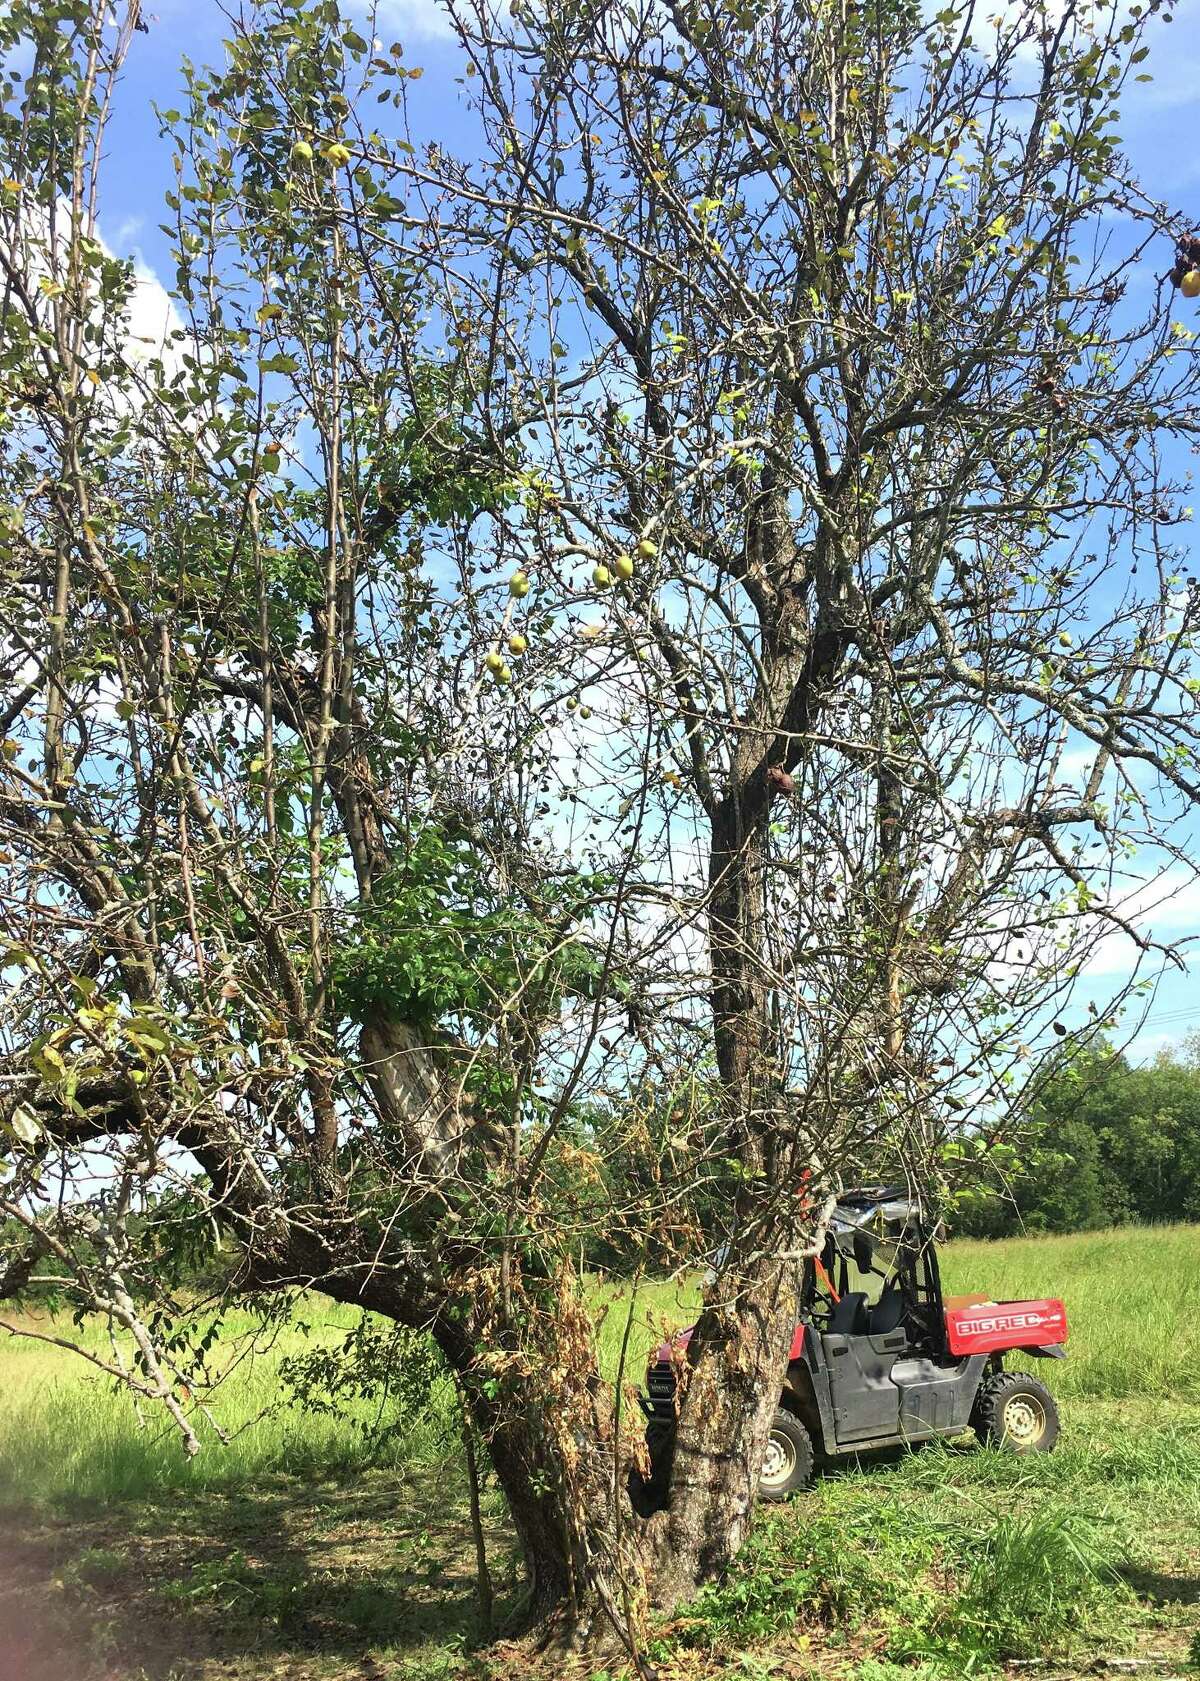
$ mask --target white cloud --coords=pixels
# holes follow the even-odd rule
[[[454,39],[454,30],[442,0],[380,0],[377,6],[355,5],[353,9],[372,23],[379,34],[385,37],[391,32],[402,42],[418,39],[433,40]]]
[[[177,336],[184,333],[185,328],[175,304],[155,272],[138,253],[134,254],[134,282],[127,305],[128,357],[135,364],[170,352]]]
[[[136,371],[154,358],[162,358],[169,374],[178,367],[188,340],[185,323],[157,275],[135,247],[132,253],[133,279],[118,322],[105,322],[105,340],[110,343],[114,328],[127,362]],[[8,257],[13,267],[24,275],[30,296],[37,300],[39,317],[50,308],[39,299],[39,290],[52,280],[61,284],[73,214],[67,200],[59,200],[54,227],[45,209],[24,203],[21,218],[7,230]],[[81,234],[99,245],[107,257],[121,254],[122,238],[110,243],[99,226],[89,220],[84,223]],[[97,326],[105,313],[96,287],[90,286]],[[129,391],[122,386],[117,406],[129,404]],[[126,236],[133,226],[127,221],[120,224],[119,233]]]
[[[1150,936],[1166,942],[1200,939],[1200,879],[1184,877],[1180,871],[1168,871],[1126,895],[1112,900],[1112,908],[1144,937]],[[1131,973],[1141,955],[1133,941],[1122,931],[1115,929],[1097,942],[1082,970],[1083,977],[1090,979],[1111,978]]]
[[[118,251],[125,249],[136,251],[137,242],[146,222],[142,215],[127,215],[120,220],[112,231],[112,248]]]

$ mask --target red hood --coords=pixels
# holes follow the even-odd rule
[[[679,1332],[669,1341],[660,1344],[653,1358],[657,1363],[670,1363],[673,1356],[673,1350],[685,1351],[694,1332],[694,1327],[687,1327]],[[795,1326],[788,1359],[794,1360],[800,1357],[804,1343],[805,1327],[801,1322]]]
[[[687,1327],[674,1335],[670,1340],[660,1344],[654,1356],[655,1361],[661,1363],[669,1363],[672,1359],[673,1350],[684,1350],[690,1341],[695,1327]]]

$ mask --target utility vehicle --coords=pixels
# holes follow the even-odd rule
[[[981,1442],[1019,1453],[1049,1452],[1060,1434],[1057,1407],[1047,1386],[1028,1372],[1004,1369],[1006,1354],[1063,1359],[1068,1324],[1062,1300],[994,1301],[985,1294],[943,1295],[937,1256],[937,1228],[902,1187],[880,1186],[849,1190],[841,1195],[820,1256],[806,1262],[789,1360],[760,1478],[759,1496],[773,1502],[810,1485],[818,1462],[874,1449],[953,1436],[972,1428]],[[664,1502],[674,1449],[677,1388],[687,1365],[688,1328],[660,1347],[648,1368],[643,1405],[652,1470],[649,1479],[635,1477],[630,1491],[639,1510],[655,1510]]]

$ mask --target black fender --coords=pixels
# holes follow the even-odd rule
[[[1065,1359],[1068,1353],[1063,1346],[1059,1344],[1032,1346],[1009,1352],[1031,1355],[1038,1358]]]
[[[793,1411],[807,1427],[817,1450],[831,1456],[836,1450],[835,1424],[828,1375],[822,1364],[809,1355],[810,1333],[804,1352],[790,1362],[786,1370],[781,1397],[781,1404]]]

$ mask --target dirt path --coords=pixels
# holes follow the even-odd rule
[[[74,1627],[63,1606],[56,1617],[49,1608],[57,1594],[51,1585],[57,1561],[44,1546],[15,1544],[10,1536],[0,1534],[0,1681],[116,1681],[107,1664],[98,1664],[87,1651],[88,1635],[87,1627]]]
[[[473,1544],[460,1503],[412,1478],[375,1474],[347,1484],[278,1478],[272,1483],[61,1515],[0,1510],[0,1681],[383,1681],[417,1681],[454,1674],[476,1639]],[[507,1530],[491,1526],[492,1557],[501,1598],[514,1581]]]

